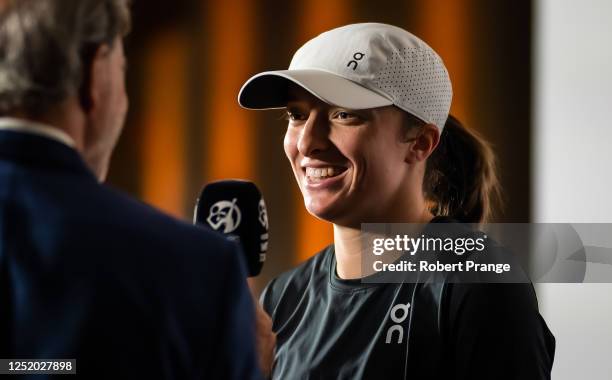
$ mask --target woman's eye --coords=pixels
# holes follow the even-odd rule
[[[293,112],[287,112],[287,114],[286,118],[289,120],[293,121],[302,120],[302,118],[303,118],[301,114]]]
[[[336,114],[336,118],[343,120],[351,119],[356,117],[357,116],[353,114],[345,111],[340,111]]]

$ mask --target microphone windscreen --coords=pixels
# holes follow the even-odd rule
[[[218,232],[226,235],[231,239],[239,242],[245,255],[248,268],[248,273],[250,277],[256,276],[260,273],[266,258],[268,239],[268,217],[265,202],[261,193],[254,183],[241,180],[224,180],[207,184],[203,189],[197,201],[194,212],[194,224],[199,224]]]

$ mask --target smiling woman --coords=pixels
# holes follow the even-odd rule
[[[424,199],[420,199],[418,204],[412,203],[412,207],[402,207],[406,200],[406,187],[415,182],[405,162],[410,146],[403,137],[406,113],[392,106],[360,110],[351,110],[327,104],[294,84],[289,89],[288,115],[289,121],[284,143],[285,152],[290,162],[303,195],[306,208],[313,215],[336,224],[359,229],[361,223],[403,220],[406,212],[426,214],[426,205]],[[429,143],[437,142],[437,128],[431,127]],[[420,217],[419,221],[425,221],[425,215],[410,215],[408,220]]]
[[[480,223],[487,220],[499,190],[492,151],[487,143],[448,114],[452,96],[451,82],[441,58],[425,43],[407,31],[388,25],[371,23],[350,25],[326,32],[308,42],[296,52],[288,70],[261,73],[251,78],[243,87],[238,98],[242,107],[255,109],[286,108],[288,123],[283,146],[309,213],[334,225],[334,243],[306,262],[270,282],[261,297],[263,308],[271,315],[278,342],[273,378],[362,379],[491,379],[549,379],[555,341],[539,314],[532,284],[502,286],[498,284],[420,284],[372,283],[362,274],[361,223]],[[393,331],[400,331],[397,343],[388,337]],[[399,307],[405,311],[400,319],[395,314]]]

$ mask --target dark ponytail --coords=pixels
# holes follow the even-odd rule
[[[429,158],[427,162],[423,185],[426,198],[433,204],[432,214],[447,216],[462,222],[473,223],[485,223],[491,218],[494,206],[499,205],[501,198],[501,191],[497,173],[495,156],[489,143],[473,130],[469,130],[454,117],[449,115],[440,138],[440,143]]]

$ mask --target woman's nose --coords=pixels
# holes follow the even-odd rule
[[[327,118],[317,113],[311,113],[302,130],[298,139],[297,146],[299,152],[304,156],[309,156],[325,150],[329,147],[330,143],[329,138],[329,124]]]

